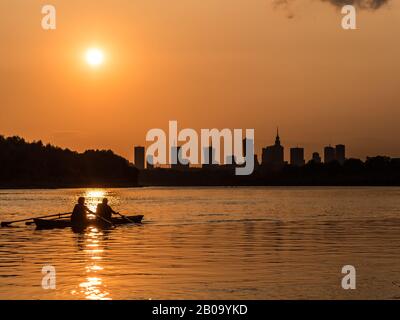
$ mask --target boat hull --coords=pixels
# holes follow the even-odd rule
[[[51,220],[41,219],[33,219],[37,229],[61,229],[70,227],[75,228],[85,228],[91,226],[105,228],[112,226],[108,223],[94,219],[95,220],[89,221],[86,225],[82,225],[76,226],[71,223],[70,219]],[[142,215],[136,215],[132,216],[125,216],[129,219],[121,218],[123,217],[117,218],[111,218],[110,220],[114,225],[118,225],[134,223],[141,223],[144,216]]]

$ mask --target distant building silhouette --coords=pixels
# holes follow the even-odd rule
[[[339,164],[343,165],[345,161],[345,145],[341,144],[337,145],[336,144],[335,151],[335,155],[336,159],[339,163]]]
[[[304,148],[294,147],[295,148],[290,148],[290,163],[292,166],[296,166],[299,167],[305,165],[304,154]]]
[[[256,154],[254,154],[254,167],[257,168],[260,164],[258,159],[258,155]]]
[[[171,169],[180,170],[189,168],[189,162],[187,159],[183,159],[182,151],[181,146],[172,146],[171,148],[171,152],[176,152],[176,155],[177,163],[174,164],[173,162],[171,165]]]
[[[146,168],[150,170],[153,169],[154,169],[154,164],[153,162],[154,160],[152,155],[148,155],[147,157],[146,164]]]
[[[243,152],[242,154],[245,159],[247,155],[247,148],[250,147],[250,150],[249,150],[253,155],[254,153],[254,160],[253,158],[254,164],[255,167],[256,165],[257,167],[258,163],[257,157],[254,150],[254,141],[255,140],[246,138],[242,140],[242,148]],[[240,164],[241,167],[247,166],[245,161],[244,163]]]
[[[246,138],[242,140],[242,147],[243,153],[243,157],[246,157],[247,140],[249,139]]]
[[[312,160],[311,158],[312,162],[313,162],[317,164],[320,164],[321,162],[321,158],[318,152],[314,152],[312,155]]]
[[[284,165],[284,148],[281,144],[279,135],[279,131],[277,129],[277,136],[276,134],[275,144],[271,146],[268,146],[262,150],[262,165],[274,170],[278,170],[282,168]]]
[[[179,147],[177,146],[171,146],[171,151],[170,149],[171,155],[171,159],[172,159],[170,164],[171,168],[171,169],[175,169],[178,166],[179,162]]]
[[[145,148],[142,146],[135,146],[134,149],[134,163],[137,169],[142,170],[145,168]]]
[[[334,147],[330,146],[330,145],[324,148],[324,163],[330,163],[336,161],[340,164],[343,165],[346,159],[345,156],[345,145],[341,144],[339,144]]]
[[[324,163],[331,163],[335,161],[336,159],[336,157],[335,148],[331,146],[326,146],[324,149]]]
[[[236,165],[236,159],[234,155],[228,155],[227,157],[226,155],[225,164],[229,164]]]
[[[213,168],[218,168],[219,165],[215,157],[215,148],[212,147],[212,145],[203,148],[203,152],[205,163],[202,164],[202,168],[208,169]]]

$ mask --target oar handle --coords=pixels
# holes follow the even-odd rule
[[[134,223],[134,221],[133,221],[126,216],[118,212],[116,212],[116,213],[131,223]]]
[[[60,216],[60,217],[64,215],[68,215],[73,214],[70,212],[68,213],[61,213],[48,215],[36,217],[22,219],[10,221],[1,222],[1,227],[9,226],[10,224],[20,222],[32,220],[36,218],[44,218]]]

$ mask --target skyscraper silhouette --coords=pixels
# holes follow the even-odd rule
[[[324,163],[330,163],[335,161],[336,159],[336,157],[335,148],[334,148],[331,146],[326,146],[324,149]]]
[[[152,169],[154,168],[154,164],[153,162],[154,160],[152,155],[148,155],[146,161],[146,168],[148,169]]]
[[[171,148],[171,152],[176,152],[176,158],[177,162],[175,163],[171,163],[171,169],[182,169],[187,168],[189,167],[189,163],[188,159],[184,159],[182,152],[181,146],[172,146]]]
[[[304,154],[304,148],[295,147],[290,149],[290,163],[292,166],[296,166],[299,167],[305,165]]]
[[[145,165],[145,148],[142,146],[135,146],[134,149],[134,163],[137,169],[142,170],[144,169]]]
[[[277,129],[277,134],[275,140],[275,144],[271,146],[267,146],[266,148],[263,148],[262,157],[262,165],[266,166],[268,168],[273,170],[277,170],[281,169],[284,165],[284,147],[281,145],[279,133],[279,129]]]
[[[211,144],[210,146],[206,147],[203,148],[203,154],[205,162],[202,165],[203,168],[217,168],[219,164],[215,158],[215,149],[214,149]]]
[[[339,163],[339,164],[343,165],[345,161],[345,145],[341,144],[337,144],[335,148],[335,153],[336,159]]]

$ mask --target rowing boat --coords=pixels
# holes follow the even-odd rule
[[[54,229],[59,228],[78,227],[71,223],[70,219],[64,219],[54,220],[34,218],[36,219],[33,219],[37,229]],[[142,215],[135,215],[133,216],[126,216],[126,218],[111,218],[109,221],[114,225],[119,225],[132,223],[141,223],[144,216]],[[84,226],[77,226],[83,228],[91,226],[100,227],[104,228],[105,227],[110,227],[110,224],[96,219],[87,221],[89,222]]]

